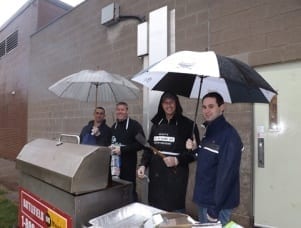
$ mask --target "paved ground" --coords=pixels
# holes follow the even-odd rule
[[[18,203],[18,188],[19,172],[15,167],[15,162],[7,159],[0,158],[0,189],[2,189],[6,191],[7,192],[6,197],[16,203]]]

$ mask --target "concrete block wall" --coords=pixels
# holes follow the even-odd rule
[[[18,31],[18,44],[14,49],[0,58],[0,157],[6,158],[14,160],[27,141],[27,133],[28,127],[27,123],[28,117],[28,97],[30,62],[30,39],[32,34],[41,26],[66,12],[66,9],[63,9],[44,0],[28,1],[15,15],[15,17],[9,19],[0,29],[0,42],[1,42],[14,32]],[[47,15],[39,15],[39,9],[42,13],[47,11]]]
[[[29,93],[29,125],[28,132],[29,138],[39,137],[46,133],[51,137],[56,137],[60,132],[69,133],[77,133],[90,118],[93,105],[64,99],[59,99],[49,93],[45,88],[59,79],[67,75],[86,68],[95,69],[99,67],[108,71],[121,74],[128,78],[142,69],[142,60],[136,57],[136,21],[127,20],[108,28],[101,25],[99,20],[101,8],[111,2],[90,0],[55,23],[32,37],[32,74],[30,91],[38,91],[38,85],[45,90],[37,92],[38,96],[33,92]],[[289,61],[301,58],[300,47],[301,39],[298,35],[300,30],[300,24],[293,19],[300,17],[300,3],[296,1],[268,1],[226,0],[221,1],[187,0],[152,1],[117,1],[120,5],[120,15],[129,15],[148,16],[149,12],[167,4],[170,9],[175,9],[176,50],[191,50],[198,51],[213,50],[221,54],[238,58],[253,66],[257,66],[272,63]],[[238,130],[245,145],[241,167],[241,205],[235,210],[234,219],[246,227],[252,227],[252,165],[253,137],[252,104],[234,104],[229,106],[225,114],[227,118]],[[140,100],[134,101],[129,101],[131,116],[142,123],[142,91]],[[193,119],[194,113],[195,101],[181,98],[185,114]],[[34,113],[43,112],[48,104],[53,104],[49,111],[53,117],[52,122],[47,122],[49,117],[45,116],[40,119],[34,118]],[[109,125],[113,123],[114,117],[114,104],[101,104],[107,109],[107,117]],[[193,166],[188,189],[188,196],[192,194]],[[138,182],[138,190],[143,197],[145,189],[145,184]],[[191,214],[195,214],[194,205],[188,199],[188,208],[192,208]],[[39,127],[46,120],[46,131]],[[200,112],[197,120],[199,127],[202,120]],[[41,130],[34,133],[35,129]],[[58,127],[54,123],[60,124]]]
[[[21,101],[28,101],[28,105],[22,106],[23,113],[28,107],[28,116],[20,118],[23,122],[20,126],[27,131],[27,141],[37,138],[57,138],[61,133],[78,134],[85,123],[91,119],[94,104],[76,101],[69,99],[60,99],[47,90],[49,86],[61,78],[84,69],[103,69],[113,73],[117,73],[129,78],[142,69],[143,60],[136,56],[136,26],[138,22],[134,20],[127,20],[110,27],[106,27],[100,24],[100,9],[113,1],[89,0],[30,37],[30,47],[22,47],[30,49],[30,57],[27,64],[28,70],[28,75],[22,83],[25,89]],[[235,57],[255,67],[263,65],[297,60],[301,58],[301,39],[300,32],[301,2],[294,0],[264,0],[163,0],[159,1],[147,0],[117,0],[120,6],[120,15],[127,15],[148,16],[149,12],[163,6],[168,5],[169,10],[175,9],[175,30],[176,51],[183,50],[191,50],[198,51],[213,50],[220,54]],[[241,205],[235,211],[236,218],[246,227],[251,227],[252,221],[252,164],[253,139],[252,104],[233,104],[228,106],[225,116],[238,130],[245,145],[241,167]],[[139,100],[128,102],[130,106],[130,115],[142,123],[142,91]],[[191,118],[194,117],[195,100],[180,98],[185,114]],[[111,125],[114,121],[115,103],[101,103],[106,109],[108,124]],[[5,62],[9,74],[16,77],[11,71],[17,65],[9,65],[9,62]],[[16,67],[19,76],[27,68]],[[8,132],[17,132],[11,128],[1,133],[3,137]],[[1,114],[5,113],[5,108],[12,106],[7,103],[2,109]],[[16,131],[26,140],[26,134],[21,131]],[[199,127],[202,120],[200,112],[197,121]],[[4,66],[4,62],[0,59],[1,74]],[[188,194],[191,194],[191,185],[188,185]],[[26,26],[25,22],[18,21],[20,25]],[[0,91],[5,91],[2,85]]]
[[[36,12],[33,10],[28,10],[21,13],[20,17],[0,29],[0,42],[1,42],[14,32],[18,31],[18,43],[16,47],[0,58],[0,155],[2,158],[15,159],[15,158],[23,146],[27,141],[27,95],[29,67],[28,57],[30,52],[30,46],[28,45],[30,38],[30,34],[36,29]]]

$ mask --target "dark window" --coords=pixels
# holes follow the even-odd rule
[[[15,31],[15,32],[8,36],[6,40],[6,53],[10,52],[13,49],[17,47],[18,43],[18,31]]]
[[[3,40],[0,44],[0,58],[5,55],[5,40]]]

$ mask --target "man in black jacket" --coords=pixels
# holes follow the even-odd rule
[[[178,98],[174,93],[166,92],[162,94],[159,104],[157,113],[151,120],[153,124],[151,130],[148,141],[151,146],[159,150],[163,156],[154,155],[153,151],[146,149],[143,154],[137,174],[139,178],[144,178],[146,168],[149,168],[149,192],[148,199],[150,205],[163,210],[181,212],[185,212],[185,199],[189,170],[189,163],[194,161],[194,154],[185,148],[185,143],[187,139],[192,137],[192,130],[195,123],[182,114],[183,111]],[[194,127],[194,137],[199,143],[199,134],[197,126]]]
[[[85,144],[103,146],[109,146],[111,143],[111,136],[112,136],[110,127],[107,126],[105,118],[105,109],[102,107],[96,107],[94,111],[94,120],[89,121],[88,125],[84,126],[80,134],[80,142],[81,144]]]
[[[124,102],[120,102],[116,104],[116,122],[111,126],[112,132],[112,144],[111,149],[112,147],[112,153],[115,154],[120,155],[121,164],[119,177],[122,179],[133,182],[134,187],[133,192],[134,201],[137,201],[136,184],[136,176],[137,156],[137,152],[144,147],[136,140],[136,136],[140,134],[144,136],[144,132],[142,126],[135,120],[129,118],[128,111],[128,104]]]

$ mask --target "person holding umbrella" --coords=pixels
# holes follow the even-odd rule
[[[154,148],[160,152],[159,156],[150,149],[145,149],[136,175],[140,178],[144,178],[146,168],[149,168],[149,194],[148,196],[149,204],[157,208],[169,211],[185,212],[185,202],[186,190],[188,179],[189,169],[188,164],[194,160],[194,154],[190,151],[186,150],[185,145],[186,140],[192,136],[192,131],[194,122],[186,117],[182,113],[183,111],[178,98],[176,95],[170,92],[164,92],[161,97],[160,100],[157,113],[151,120],[153,124],[149,137],[150,148]],[[197,126],[194,126],[194,132],[196,141],[199,142],[199,134]]]
[[[223,115],[224,109],[224,101],[222,96],[218,93],[214,92],[210,92],[203,97],[202,102],[202,113],[205,120],[204,126],[206,127],[206,131],[199,145],[195,140],[188,139],[186,143],[186,148],[194,150],[197,154],[197,163],[193,201],[198,205],[199,211],[199,221],[202,223],[222,221],[221,222],[224,227],[230,220],[232,209],[238,206],[240,202],[240,168],[241,154],[243,149],[243,145],[240,137],[235,128],[228,123]]]
[[[111,136],[112,136],[110,127],[106,124],[105,113],[105,109],[102,107],[96,107],[93,114],[94,118],[94,120],[89,121],[88,125],[84,126],[80,134],[80,143],[83,144],[93,145],[104,146],[109,146],[111,143]]]

